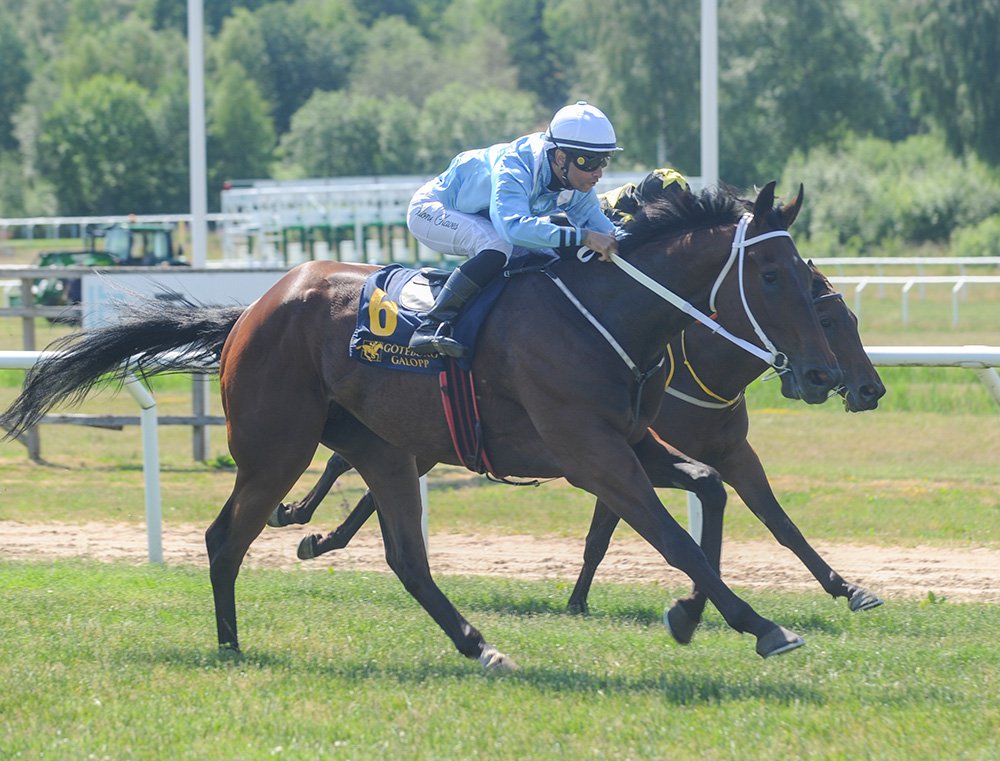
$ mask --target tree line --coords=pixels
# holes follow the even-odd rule
[[[624,148],[615,168],[643,170],[668,163],[692,175],[699,170],[699,2],[685,0],[215,0],[205,4],[206,94],[210,203],[216,205],[226,180],[436,173],[460,150],[506,140],[543,126],[557,107],[581,99],[595,103],[612,118]],[[883,144],[880,155],[914,140],[975,176],[993,198],[1000,161],[1000,88],[1000,0],[719,0],[720,175],[737,188],[763,184],[793,167],[835,191],[837,172],[817,169],[816,162],[867,169],[849,158]],[[169,0],[8,0],[0,10],[0,216],[177,212],[188,208],[186,3]]]

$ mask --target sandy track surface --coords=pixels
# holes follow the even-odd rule
[[[1000,602],[1000,550],[988,548],[901,548],[819,543],[815,549],[847,580],[861,585],[884,598],[942,596],[952,601]],[[581,563],[583,542],[579,539],[443,534],[430,536],[430,564],[435,574],[484,575],[574,581]],[[84,557],[103,561],[146,562],[147,536],[143,525],[111,523],[61,524],[0,521],[0,559],[26,559]],[[380,535],[364,529],[347,548],[308,562],[296,559],[298,540],[317,529],[296,526],[279,529],[267,528],[251,547],[244,566],[310,570],[340,569],[387,572]],[[772,542],[729,542],[723,546],[723,575],[735,587],[816,590],[816,582],[791,553]],[[654,582],[670,587],[686,586],[686,577],[666,565],[650,546],[638,540],[614,541],[595,581]],[[202,527],[190,525],[164,526],[162,540],[165,563],[207,566]]]

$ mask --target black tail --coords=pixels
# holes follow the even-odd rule
[[[13,438],[36,424],[57,403],[67,400],[72,404],[80,403],[98,380],[105,376],[121,384],[130,373],[142,376],[171,372],[191,372],[216,363],[226,339],[245,307],[210,307],[181,302],[145,298],[136,298],[119,306],[120,322],[114,326],[74,333],[54,341],[46,349],[58,353],[39,362],[26,375],[22,392],[0,419],[0,424],[8,429],[5,439]]]

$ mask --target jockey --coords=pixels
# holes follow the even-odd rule
[[[631,221],[642,205],[665,195],[689,190],[689,185],[686,179],[681,173],[670,167],[661,167],[650,172],[639,184],[629,183],[601,194],[599,199],[602,210],[616,225],[622,226]]]
[[[408,206],[407,225],[413,236],[436,252],[470,257],[452,273],[408,345],[417,354],[437,353],[463,358],[469,350],[452,337],[450,323],[493,277],[503,270],[515,245],[531,249],[587,246],[605,259],[617,250],[616,226],[603,214],[594,188],[614,152],[619,151],[613,126],[600,110],[582,101],[557,111],[545,132],[529,134],[508,143],[458,153],[446,171],[419,188]],[[549,219],[552,214],[565,214],[571,226],[560,226]]]

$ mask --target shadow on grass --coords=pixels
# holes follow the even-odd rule
[[[489,678],[499,685],[508,683],[546,693],[591,695],[600,694],[658,694],[671,703],[679,705],[716,704],[725,702],[765,700],[777,704],[809,703],[822,706],[828,698],[820,691],[790,678],[776,677],[762,679],[755,677],[728,679],[721,676],[700,674],[693,669],[691,673],[665,673],[648,676],[610,675],[549,666],[527,666],[514,673],[493,674],[484,672],[477,662],[455,654],[448,659],[425,662],[354,660],[340,662],[318,661],[300,653],[255,649],[242,653],[172,647],[153,652],[145,650],[128,654],[129,663],[144,659],[151,664],[201,672],[218,671],[220,676],[233,669],[241,671],[277,672],[304,682],[355,683],[388,681],[404,686],[426,686],[432,682],[474,686]]]

